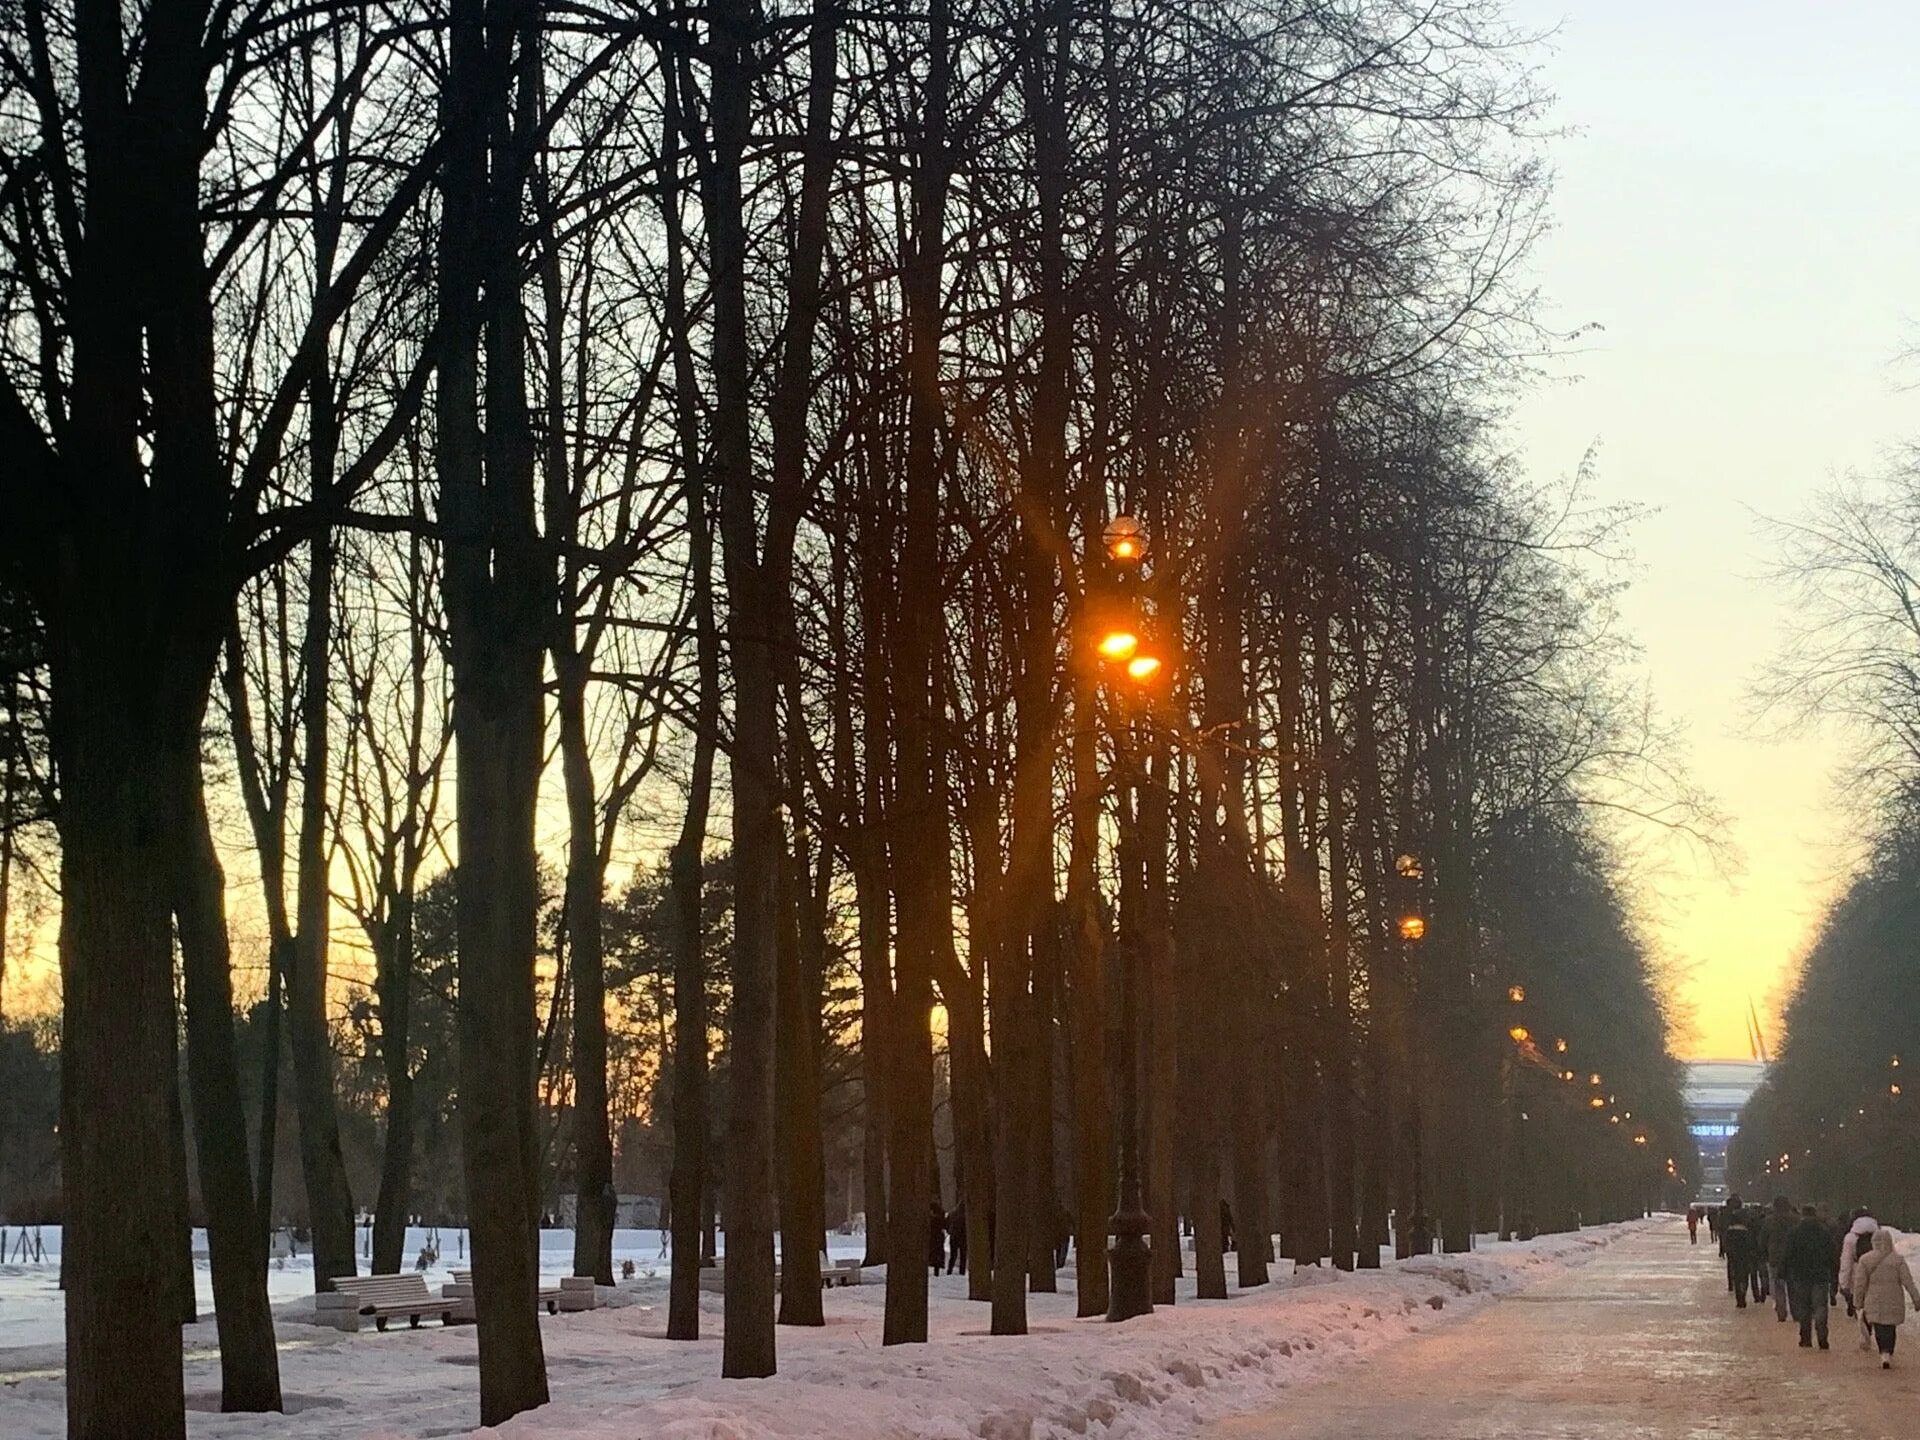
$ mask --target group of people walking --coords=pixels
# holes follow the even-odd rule
[[[1847,1316],[1860,1322],[1862,1351],[1877,1351],[1883,1369],[1890,1369],[1909,1298],[1920,1309],[1920,1292],[1907,1259],[1897,1250],[1898,1231],[1880,1224],[1865,1207],[1836,1222],[1811,1203],[1796,1210],[1785,1196],[1777,1196],[1768,1210],[1746,1206],[1736,1194],[1722,1207],[1694,1207],[1688,1214],[1689,1234],[1694,1243],[1703,1218],[1726,1263],[1727,1285],[1737,1308],[1746,1309],[1750,1292],[1756,1305],[1772,1300],[1778,1322],[1797,1321],[1800,1347],[1829,1349],[1829,1309],[1844,1299]]]

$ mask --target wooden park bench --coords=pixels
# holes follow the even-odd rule
[[[388,1319],[406,1316],[411,1328],[418,1328],[422,1316],[438,1316],[445,1323],[452,1324],[455,1305],[451,1300],[433,1297],[419,1274],[394,1274],[335,1278],[332,1282],[336,1294],[347,1297],[346,1302],[323,1306],[321,1310],[345,1311],[354,1323],[340,1327],[357,1329],[359,1316],[372,1316],[378,1330],[384,1332]]]

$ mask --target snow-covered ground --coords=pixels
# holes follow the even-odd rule
[[[1309,1269],[1221,1302],[1195,1303],[1190,1278],[1181,1288],[1179,1305],[1119,1326],[1075,1318],[1071,1270],[1061,1272],[1061,1294],[1030,1297],[1028,1337],[990,1337],[986,1306],[967,1301],[961,1276],[934,1281],[928,1346],[880,1347],[884,1286],[871,1270],[867,1286],[828,1292],[826,1328],[779,1330],[780,1375],[751,1383],[719,1380],[720,1299],[703,1295],[703,1340],[688,1345],[664,1340],[666,1270],[654,1232],[624,1232],[619,1252],[634,1259],[641,1275],[601,1294],[607,1309],[541,1319],[553,1403],[486,1434],[522,1440],[560,1435],[585,1440],[908,1440],[1050,1440],[1095,1434],[1106,1440],[1171,1440],[1212,1419],[1269,1405],[1284,1387],[1483,1306],[1496,1296],[1584,1262],[1621,1235],[1671,1218],[1482,1248],[1469,1256],[1429,1256],[1355,1275]],[[396,1440],[466,1434],[477,1420],[474,1332],[470,1326],[346,1334],[309,1325],[311,1298],[304,1295],[276,1302],[287,1416],[220,1416],[214,1326],[209,1318],[185,1329],[187,1387],[195,1437],[359,1437]],[[58,1344],[0,1350],[0,1436],[24,1440],[63,1435],[63,1397]],[[566,1270],[570,1251],[552,1231],[543,1244],[551,1274]],[[0,1274],[0,1323],[20,1293],[21,1275]],[[836,1237],[835,1252],[858,1253],[857,1237]],[[275,1295],[299,1273],[280,1271]]]
[[[57,1282],[61,1243],[60,1227],[49,1226],[36,1229],[47,1262],[39,1264],[0,1263],[0,1373],[19,1366],[9,1362],[8,1352],[25,1347],[60,1346],[64,1341],[64,1306]],[[409,1228],[402,1251],[409,1271],[430,1243],[438,1247],[439,1261],[420,1272],[436,1295],[440,1285],[452,1279],[452,1269],[466,1267],[467,1239],[464,1228]],[[632,1260],[639,1280],[657,1275],[663,1285],[669,1262],[662,1232],[654,1229],[622,1229],[615,1231],[614,1262],[617,1274],[623,1261]],[[268,1275],[269,1300],[275,1305],[311,1296],[314,1287],[311,1254],[303,1249],[297,1256],[272,1262]],[[571,1229],[549,1229],[541,1232],[542,1273],[549,1279],[572,1272],[574,1238]],[[197,1302],[204,1316],[213,1305],[204,1229],[193,1230]],[[830,1235],[829,1253],[835,1258],[860,1256],[864,1251],[863,1236]],[[359,1232],[360,1270],[369,1268],[370,1238],[364,1227]],[[6,1231],[6,1254],[16,1253],[24,1232],[18,1226]],[[36,1230],[24,1231],[30,1244]]]

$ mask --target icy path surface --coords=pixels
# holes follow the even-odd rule
[[[1905,1440],[1920,1435],[1920,1324],[1906,1325],[1894,1371],[1882,1373],[1876,1358],[1859,1353],[1857,1329],[1840,1306],[1830,1312],[1833,1350],[1799,1350],[1797,1325],[1777,1323],[1771,1303],[1736,1311],[1703,1226],[1699,1246],[1690,1248],[1683,1225],[1676,1222],[1622,1240],[1587,1266],[1526,1290],[1466,1321],[1379,1356],[1361,1373],[1299,1387],[1265,1413],[1222,1422],[1204,1431],[1205,1440],[1589,1440]]]
[[[1323,1375],[1350,1399],[1371,1392],[1378,1351],[1426,1331],[1442,1336],[1507,1293],[1524,1328],[1564,1307],[1527,1303],[1543,1282],[1579,1293],[1596,1257],[1680,1222],[1669,1219],[1485,1248],[1469,1256],[1426,1257],[1355,1276],[1311,1269],[1218,1302],[1194,1303],[1189,1278],[1178,1305],[1121,1326],[1075,1319],[1071,1269],[1060,1275],[1062,1294],[1032,1296],[1028,1337],[989,1337],[987,1306],[966,1300],[962,1276],[935,1281],[929,1345],[881,1348],[882,1283],[829,1292],[826,1328],[779,1330],[780,1374],[763,1382],[719,1380],[720,1299],[703,1295],[703,1339],[690,1345],[664,1341],[664,1274],[601,1292],[613,1308],[541,1320],[554,1403],[486,1434],[510,1440],[787,1440],[831,1436],[838,1440],[1171,1440],[1225,1417],[1266,1410]],[[301,1322],[312,1310],[310,1298],[276,1306],[287,1416],[219,1415],[214,1326],[206,1319],[185,1330],[190,1431],[195,1440],[327,1436],[408,1440],[469,1434],[478,1417],[474,1332],[471,1326],[345,1335]],[[0,1437],[51,1440],[64,1434],[61,1356],[50,1348],[0,1350]],[[1552,1323],[1574,1328],[1583,1322],[1570,1312]],[[1365,1427],[1326,1432],[1370,1436]],[[1651,1329],[1642,1355],[1654,1359]]]

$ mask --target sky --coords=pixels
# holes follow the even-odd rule
[[[1511,439],[1536,478],[1572,473],[1589,446],[1598,446],[1596,497],[1652,507],[1634,533],[1633,586],[1620,605],[1664,715],[1685,725],[1691,775],[1728,814],[1733,870],[1672,845],[1642,894],[1647,924],[1678,977],[1683,1055],[1745,1057],[1749,997],[1777,1040],[1777,1010],[1824,906],[1846,873],[1858,827],[1832,782],[1844,737],[1827,733],[1779,737],[1752,713],[1752,683],[1783,641],[1783,615],[1761,518],[1799,515],[1815,492],[1849,470],[1870,471],[1896,442],[1920,438],[1920,364],[1900,358],[1920,343],[1920,99],[1910,65],[1920,49],[1920,7],[1894,0],[1509,0],[1508,15],[1526,30],[1554,32],[1537,59],[1565,136],[1551,141],[1555,224],[1531,262],[1556,330],[1597,325],[1515,409]]]

